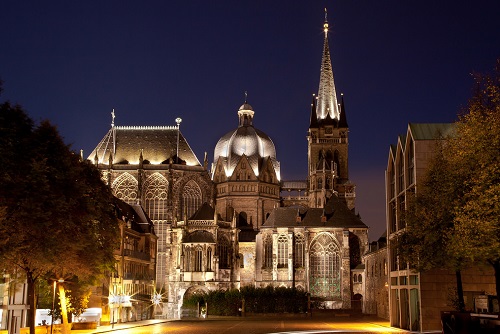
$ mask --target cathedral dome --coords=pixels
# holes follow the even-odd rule
[[[279,164],[276,159],[276,150],[273,142],[268,135],[254,127],[252,123],[254,112],[250,104],[245,102],[238,110],[239,122],[238,128],[227,133],[219,139],[214,151],[214,164],[216,164],[221,158],[226,168],[226,174],[230,176],[243,155],[246,156],[255,174],[259,176],[259,165],[262,158],[269,158],[271,161],[278,175],[279,175]]]

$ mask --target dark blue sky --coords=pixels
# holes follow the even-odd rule
[[[390,144],[396,142],[398,135],[405,132],[408,122],[452,122],[471,94],[472,81],[470,73],[490,71],[500,54],[500,0],[461,1],[384,1],[277,1],[187,1],[27,1],[5,0],[0,5],[0,76],[4,82],[4,92],[1,99],[21,104],[35,120],[48,119],[57,125],[64,138],[76,150],[83,149],[87,156],[110,127],[111,109],[116,109],[116,125],[175,125],[175,117],[182,117],[181,130],[200,160],[206,150],[211,163],[216,142],[224,134],[237,126],[237,110],[244,100],[245,90],[255,111],[254,125],[268,134],[275,142],[283,180],[305,179],[307,170],[307,152],[306,137],[310,113],[311,94],[317,92],[323,40],[322,30],[324,7],[328,8],[330,27],[330,47],[337,91],[344,93],[347,117],[350,128],[350,177],[357,185],[357,209],[365,223],[371,227],[370,238],[377,239],[385,229],[384,176]]]

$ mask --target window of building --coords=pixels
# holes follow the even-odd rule
[[[136,204],[137,200],[138,182],[130,173],[124,173],[117,177],[117,178],[113,183],[112,188],[115,196],[120,199],[129,204]]]
[[[159,173],[154,173],[146,179],[146,181],[143,186],[144,202],[145,209],[149,217],[153,220],[166,220],[167,204],[167,198],[168,182],[166,178]]]
[[[353,282],[356,283],[357,283],[357,274],[354,274],[353,277]]]
[[[340,298],[340,247],[333,237],[327,233],[322,233],[317,237],[315,238],[311,245],[310,252],[310,289],[312,296],[326,298]]]
[[[230,253],[230,246],[229,242],[227,238],[223,236],[219,236],[218,239],[218,247],[219,263],[219,267],[222,269],[229,269],[230,267],[231,260]]]
[[[396,159],[397,171],[397,177],[398,185],[397,183],[398,191],[399,192],[400,192],[404,190],[404,164],[403,155],[401,151],[400,150],[398,157],[397,161]]]
[[[305,239],[303,234],[297,233],[294,237],[294,252],[293,256],[294,260],[294,267],[297,268],[301,268],[305,267],[304,259],[305,249]]]
[[[200,272],[198,271],[203,271],[203,255],[202,248],[199,246],[195,248],[194,255],[194,271]]]
[[[288,265],[288,239],[287,235],[281,233],[278,237],[278,268],[286,268]]]
[[[408,185],[414,184],[414,168],[414,142],[412,138],[410,138],[408,147],[406,151],[408,152],[408,163],[407,161],[408,167],[408,172],[407,179]]]
[[[360,274],[358,274],[358,282],[361,283],[362,281],[362,275]]]
[[[206,271],[212,271],[212,250],[210,246],[207,250],[207,267]]]
[[[181,215],[179,216],[184,218],[184,214],[188,214],[187,215],[188,220],[192,216],[201,205],[202,203],[202,194],[200,188],[196,182],[191,180],[186,183],[183,189],[182,196]]]
[[[273,266],[272,261],[273,257],[272,252],[273,244],[271,235],[267,235],[264,240],[264,268],[266,268],[271,269]]]

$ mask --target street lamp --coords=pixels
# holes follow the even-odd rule
[[[51,320],[51,334],[53,333],[53,320],[55,308],[55,295],[57,282],[63,283],[65,281],[62,279],[58,279],[60,280],[54,280],[53,285],[53,301],[52,305]]]
[[[177,165],[179,162],[179,140],[180,124],[182,121],[182,120],[179,116],[175,121],[177,125],[177,143],[176,160]]]

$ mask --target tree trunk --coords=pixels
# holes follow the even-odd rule
[[[59,295],[61,308],[62,326],[62,334],[70,334],[70,330],[68,320],[67,306],[66,301],[65,290],[63,284],[59,284]]]
[[[490,261],[490,262],[494,269],[495,275],[496,292],[497,298],[500,298],[500,261],[496,260],[498,261]]]
[[[29,309],[27,313],[28,316],[27,319],[29,326],[29,330],[30,334],[35,334],[35,318],[36,314],[35,291],[35,280],[31,271],[26,271],[27,286],[28,292],[28,299]]]
[[[458,303],[458,307],[460,312],[464,312],[465,310],[465,306],[463,290],[463,286],[462,281],[461,272],[460,270],[456,270],[456,281],[457,287]]]

